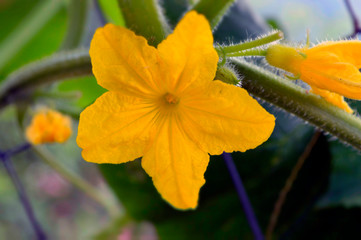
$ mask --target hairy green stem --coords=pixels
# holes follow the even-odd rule
[[[76,100],[80,98],[82,94],[81,93],[80,91],[62,92],[52,92],[40,90],[39,91],[35,91],[34,94],[35,97],[42,97],[50,99],[61,99],[72,100]]]
[[[339,138],[343,141],[361,150],[361,120],[354,115],[349,114],[316,95],[309,93],[304,89],[287,80],[280,77],[252,64],[234,59],[231,62],[240,75],[244,77],[242,84],[250,93],[285,110],[326,131]],[[43,61],[37,62],[9,77],[0,89],[0,109],[11,103],[21,100],[25,96],[13,93],[25,92],[34,85],[38,85],[58,81],[74,76],[87,76],[91,75],[91,68],[90,59],[87,51],[74,50],[64,55],[58,55],[51,57],[49,61]]]
[[[235,1],[236,0],[200,0],[193,6],[192,10],[194,10],[202,14],[207,18],[210,23],[212,29],[216,28],[224,16],[226,12],[229,8]]]
[[[60,50],[66,50],[73,49],[80,46],[84,33],[86,29],[86,23],[88,15],[89,10],[90,0],[71,0],[68,6],[68,18],[67,31],[64,39],[60,48]]]
[[[91,75],[91,65],[88,50],[75,50],[67,52],[58,53],[42,60],[36,61],[21,68],[13,73],[4,81],[2,83],[0,87],[0,110],[8,104],[17,102],[28,98],[32,94],[34,89],[36,89],[40,86],[48,83],[52,83],[56,81],[79,76]]]
[[[16,55],[35,35],[59,10],[63,4],[63,0],[53,0],[51,1],[40,1],[36,8],[29,13],[18,27],[1,43],[0,48],[0,73],[3,69]]]
[[[253,48],[255,49],[251,49],[238,52],[234,52],[232,53],[226,54],[226,57],[232,57],[249,56],[265,56],[267,54],[267,50],[265,49],[257,48]]]
[[[242,85],[248,92],[289,112],[299,117],[309,123],[337,137],[341,140],[351,145],[356,148],[361,150],[361,119],[354,115],[350,114],[328,102],[319,96],[308,92],[304,89],[287,80],[280,77],[252,64],[238,60],[232,60],[231,62],[239,73],[243,76]]]
[[[126,26],[132,30],[137,34],[145,37],[150,45],[157,46],[170,32],[170,28],[167,23],[160,7],[157,0],[118,0],[119,5],[125,21]]]
[[[222,48],[222,51],[226,53],[227,55],[229,54],[233,54],[249,49],[255,48],[282,39],[284,38],[283,32],[279,31],[274,31],[274,32],[254,40],[239,43],[239,44],[222,47],[221,47],[216,48],[217,51],[220,51],[220,48]]]
[[[38,156],[47,164],[65,179],[71,183],[86,194],[92,199],[99,204],[105,208],[110,216],[115,217],[119,217],[119,210],[116,206],[109,203],[106,199],[102,197],[101,193],[92,186],[82,179],[73,173],[72,173],[60,164],[57,161],[51,153],[41,146],[33,146],[33,149]]]

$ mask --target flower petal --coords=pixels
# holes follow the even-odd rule
[[[332,53],[338,56],[339,57],[341,62],[344,62],[349,63],[356,66],[357,68],[361,68],[361,41],[357,40],[345,40],[343,41],[336,41],[338,42],[329,41],[319,44],[316,46],[306,50],[305,53],[308,54],[314,54],[318,52],[327,52]]]
[[[183,127],[192,140],[196,142],[201,149],[212,154],[220,154],[224,151],[228,152],[237,151],[244,151],[255,148],[268,139],[272,132],[275,124],[275,120],[274,116],[270,114],[254,99],[244,89],[218,81],[214,81],[207,89],[204,89],[203,93],[192,94],[190,98],[183,101],[184,109],[182,117]]]
[[[348,104],[344,101],[344,97],[338,94],[321,89],[317,88],[318,87],[311,86],[311,92],[315,94],[319,95],[322,97],[327,101],[344,110],[349,113],[353,113],[353,111]]]
[[[94,102],[95,103],[85,109],[80,116],[77,140],[78,145],[83,149],[82,154],[83,158],[88,161],[98,163],[121,163],[133,160],[143,155],[145,147],[148,142],[151,125],[155,114],[152,106],[146,103],[141,99],[123,95],[112,92],[106,92]]]
[[[142,159],[142,166],[151,177],[155,186],[163,198],[176,208],[183,209],[195,208],[197,206],[199,191],[201,187],[205,182],[204,177],[204,173],[207,167],[209,160],[209,155],[205,152],[201,150],[191,141],[180,127],[175,116],[171,116],[161,124],[153,143]]]
[[[340,62],[340,59],[335,55],[331,53],[325,52],[313,55],[307,58],[303,63],[300,70],[301,74],[301,79],[309,84],[318,88],[330,91],[344,96],[349,98],[361,100],[361,74],[358,69],[353,64]]]
[[[191,11],[185,15],[183,19],[177,25],[173,33],[168,36],[167,39],[160,43],[158,46],[159,53],[161,57],[167,65],[165,71],[163,71],[165,84],[167,88],[177,94],[181,92],[192,84],[198,86],[200,86],[213,80],[217,69],[218,56],[213,46],[213,37],[209,23],[204,16],[199,14],[194,11]]]
[[[94,35],[90,48],[90,54],[93,68],[93,72],[97,80],[99,85],[109,90],[116,91],[120,91],[130,94],[136,94],[141,96],[145,94],[152,94],[158,85],[157,79],[159,75],[158,68],[160,60],[156,49],[148,45],[146,39],[140,36],[136,36],[134,32],[122,27],[116,26],[112,24],[108,24],[102,28],[98,28]]]

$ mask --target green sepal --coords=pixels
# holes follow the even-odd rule
[[[233,69],[229,67],[226,65],[221,65],[223,66],[218,66],[215,78],[215,80],[220,80],[223,82],[234,85],[237,85],[240,81]]]

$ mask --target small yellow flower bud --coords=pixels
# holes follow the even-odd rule
[[[277,44],[276,45],[272,45],[268,48],[266,56],[266,59],[270,65],[283,69],[294,74],[294,75],[298,75],[300,74],[298,69],[297,68],[300,64],[300,63],[307,57],[296,50],[295,48],[283,45]]]
[[[270,65],[284,70],[293,73],[295,77],[300,79],[309,84],[312,93],[319,95],[329,102],[349,113],[353,113],[353,111],[344,100],[344,97],[361,100],[361,74],[359,70],[361,66],[360,56],[361,50],[361,41],[357,40],[347,40],[345,41],[329,41],[322,43],[310,48],[295,48],[278,44],[270,46],[267,51],[266,59]]]
[[[60,143],[64,143],[71,136],[72,132],[71,125],[71,121],[70,117],[64,115],[56,111],[49,109],[42,109],[36,113],[32,120],[30,125],[26,128],[26,136],[29,142],[35,145],[38,144],[49,143],[53,143],[57,142]]]

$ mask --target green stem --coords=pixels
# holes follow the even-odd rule
[[[114,205],[110,204],[107,200],[102,197],[101,193],[92,186],[85,181],[69,171],[57,162],[57,161],[51,153],[41,146],[33,146],[33,149],[38,156],[47,164],[52,168],[66,180],[73,184],[75,186],[86,194],[92,199],[99,204],[105,208],[110,216],[115,217],[119,216],[119,209]]]
[[[304,89],[287,80],[244,61],[236,60],[232,60],[231,62],[239,73],[243,76],[242,85],[248,92],[289,112],[299,117],[309,123],[337,137],[341,140],[351,145],[356,148],[361,150],[361,119],[354,115],[350,114],[326,101],[317,95],[309,93]]]
[[[73,49],[80,46],[82,39],[84,33],[86,29],[86,24],[90,2],[90,0],[71,0],[68,6],[68,22],[67,31],[64,39],[60,48],[60,50],[66,50]]]
[[[118,0],[119,5],[125,21],[127,27],[133,30],[136,34],[144,36],[148,41],[149,45],[157,46],[170,32],[170,28],[167,23],[160,7],[157,0]]]
[[[265,56],[267,54],[267,50],[265,49],[258,48],[254,48],[254,49],[245,50],[243,51],[230,53],[226,54],[226,57],[233,57],[250,56]]]
[[[231,6],[235,1],[236,0],[200,0],[193,6],[192,10],[194,10],[202,14],[207,18],[210,23],[212,29],[216,28],[216,27],[220,22],[226,13],[226,12]]]
[[[235,45],[227,46],[215,48],[218,51],[220,51],[220,48],[228,55],[228,54],[240,52],[249,49],[255,48],[281,39],[284,37],[283,32],[279,31],[275,31],[265,36],[251,41],[245,42],[240,43]]]
[[[53,0],[51,1],[40,1],[36,8],[29,13],[15,30],[1,43],[0,48],[0,73],[5,66],[9,63],[34,36],[59,10],[63,4],[63,0]]]
[[[39,91],[34,92],[34,96],[37,97],[42,97],[50,99],[61,99],[72,100],[76,100],[80,98],[82,94],[81,93],[80,91],[64,92],[52,92],[39,90]]]
[[[67,52],[59,53],[39,61],[34,62],[23,67],[13,73],[4,81],[0,87],[0,110],[7,105],[27,98],[32,95],[33,90],[45,84],[48,84],[60,80],[74,77],[92,75],[92,70],[88,50],[75,50]]]

